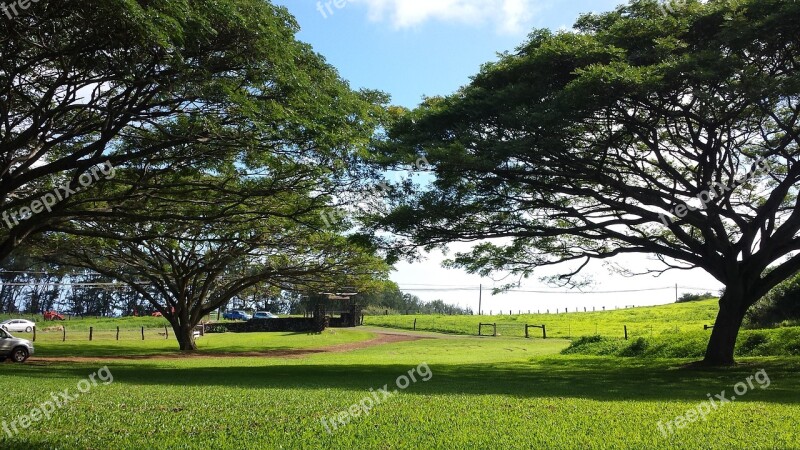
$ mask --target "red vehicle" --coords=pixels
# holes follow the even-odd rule
[[[48,311],[43,313],[43,317],[45,321],[54,321],[58,320],[61,321],[65,320],[64,316],[60,314],[55,311]]]

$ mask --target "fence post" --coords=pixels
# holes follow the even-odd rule
[[[542,325],[543,339],[547,339],[546,330],[546,325],[544,324]]]
[[[165,340],[168,340],[169,339],[168,335],[168,331],[167,326],[163,327],[165,328]]]
[[[65,342],[66,338],[66,327],[64,326],[62,326],[62,331],[63,335],[62,338],[62,342]]]
[[[496,327],[496,323],[494,323],[493,326],[493,336],[496,337],[497,335]]]
[[[32,339],[34,343],[36,340],[36,328],[34,325],[33,330],[33,339]]]
[[[628,340],[628,334],[627,327],[625,324],[624,329],[624,336],[625,340]]]
[[[116,328],[116,340],[119,341],[119,339],[120,329],[118,325]]]
[[[141,332],[142,340],[146,340],[145,339],[144,327],[142,325],[141,330]]]
[[[93,327],[90,327],[89,341],[92,341],[93,339]]]
[[[415,317],[414,321],[413,330],[416,331],[417,320]]]
[[[529,336],[528,326],[526,323],[525,328],[525,337],[526,339],[530,337]]]

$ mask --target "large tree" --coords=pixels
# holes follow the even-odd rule
[[[266,147],[296,153],[351,148],[371,132],[371,102],[362,100],[373,95],[353,93],[330,66],[307,45],[295,40],[298,25],[287,11],[262,0],[221,0],[212,2],[100,0],[96,1],[54,0],[29,3],[27,8],[16,7],[14,15],[0,14],[0,245],[0,262],[32,236],[59,228],[65,223],[102,214],[126,220],[122,211],[109,209],[109,205],[157,193],[160,187],[149,182],[154,172],[179,170],[239,153],[241,159],[258,159],[260,153],[249,151]],[[113,177],[112,168],[137,169],[142,177],[126,179],[126,189],[99,189]],[[103,163],[110,175],[90,177],[92,169]],[[333,159],[315,155],[316,162],[329,165]],[[167,212],[149,211],[156,221]]]
[[[92,270],[128,285],[170,322],[181,351],[197,350],[192,330],[208,314],[226,304],[232,299],[253,288],[264,291],[285,290],[317,292],[341,283],[352,285],[368,283],[376,276],[388,272],[381,260],[341,237],[333,234],[316,234],[289,221],[271,220],[269,224],[238,229],[216,223],[200,224],[183,227],[180,236],[175,229],[170,231],[171,237],[130,239],[70,238],[71,242],[51,243],[51,249],[59,262]]]
[[[633,253],[657,255],[665,266],[656,270],[702,268],[726,286],[704,360],[707,364],[733,364],[735,343],[745,313],[763,294],[800,269],[800,209],[798,203],[800,120],[800,3],[787,0],[689,1],[683,6],[664,8],[652,0],[636,0],[611,12],[580,17],[573,30],[556,32],[537,30],[514,52],[484,66],[471,82],[452,96],[431,98],[396,122],[381,148],[392,162],[411,163],[421,151],[435,167],[435,179],[422,186],[403,185],[395,189],[395,208],[378,224],[410,239],[412,245],[433,247],[457,241],[480,243],[469,252],[456,255],[453,264],[474,272],[510,271],[525,277],[541,266],[563,265],[561,281],[568,282],[592,261]]]
[[[341,229],[324,229],[319,196],[327,183],[335,184],[335,179],[327,179],[320,173],[328,170],[318,166],[306,167],[288,158],[280,157],[290,168],[273,160],[267,175],[248,177],[242,167],[235,175],[205,174],[197,169],[188,173],[166,174],[158,178],[164,185],[158,196],[114,206],[126,211],[127,220],[119,221],[104,215],[74,221],[61,233],[50,235],[36,246],[36,253],[45,259],[64,265],[87,269],[128,285],[171,323],[181,350],[196,350],[192,329],[208,314],[242,294],[253,290],[270,291],[286,289],[318,291],[340,283],[351,285],[365,283],[387,272],[385,264],[368,248],[362,248],[340,234]],[[153,221],[146,213],[151,210],[168,210],[171,217]]]

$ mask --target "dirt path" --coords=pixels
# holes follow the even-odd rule
[[[28,360],[28,364],[39,365],[45,365],[56,362],[74,362],[78,363],[85,362],[148,360],[175,360],[187,358],[219,358],[242,357],[291,358],[298,358],[313,354],[346,352],[400,342],[413,341],[434,338],[429,336],[414,335],[409,333],[369,330],[377,335],[375,338],[365,341],[337,345],[313,349],[279,350],[256,352],[200,352],[185,354],[114,356],[85,357],[81,356],[49,357],[32,357]]]

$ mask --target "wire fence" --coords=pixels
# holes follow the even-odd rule
[[[140,341],[167,340],[175,337],[173,331],[170,327],[147,328],[149,327],[106,329],[97,329],[93,327],[72,329],[68,326],[62,325],[38,327],[30,333],[11,331],[14,336],[31,340],[38,343],[45,342],[65,342],[116,341]]]
[[[515,316],[508,321],[491,320],[487,317],[457,316],[422,316],[418,317],[408,316],[366,316],[363,324],[410,330],[435,332],[452,334],[540,338],[561,338],[568,339],[584,336],[597,335],[605,337],[628,339],[685,333],[708,332],[713,324],[713,318],[700,318],[681,323],[660,322],[646,319],[633,319],[622,322],[611,321],[570,320],[565,317],[561,320],[547,320],[541,316],[537,316],[535,321],[527,320],[531,317]]]

